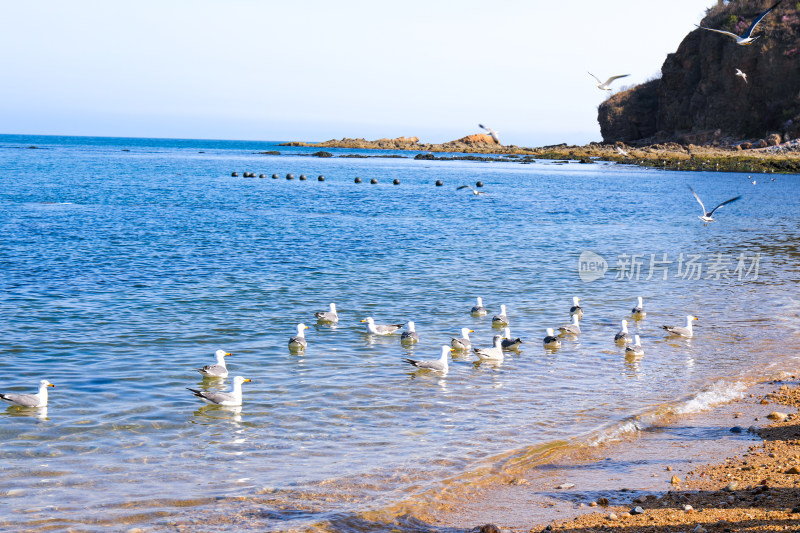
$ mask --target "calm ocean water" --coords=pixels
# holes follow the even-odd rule
[[[420,498],[445,482],[481,483],[461,474],[562,441],[585,444],[611,439],[666,416],[705,409],[741,396],[746,386],[780,371],[798,371],[800,215],[797,175],[758,175],[755,186],[743,174],[670,172],[608,164],[431,161],[308,157],[313,149],[279,147],[269,142],[0,136],[0,336],[1,392],[34,392],[41,378],[55,383],[47,410],[0,410],[3,471],[0,483],[0,527],[108,529],[130,525],[160,529],[178,518],[204,516],[204,531],[242,528],[218,517],[220,500],[258,506],[259,514],[248,518],[263,530],[300,528]],[[475,357],[454,358],[447,376],[417,374],[401,358],[438,359],[440,347],[468,326],[478,348],[492,344],[490,315],[507,305],[512,334],[523,339],[522,349],[499,365],[474,364]],[[230,374],[248,377],[241,409],[205,406],[185,388],[229,389],[231,380],[204,382],[194,369],[210,363],[219,348],[232,352]],[[580,296],[585,310],[581,336],[550,352],[540,346],[545,328],[568,324],[572,296]],[[399,336],[372,338],[359,321],[369,315],[384,323],[414,321],[422,341],[409,349],[400,345]],[[644,344],[645,356],[629,360],[612,339],[625,317]],[[594,252],[609,266],[603,277],[587,282],[578,274],[581,252]],[[703,226],[690,184],[709,207],[738,194],[742,199],[717,211],[717,223]],[[660,325],[682,325],[688,312],[701,317],[692,340],[668,339]],[[309,325],[305,355],[290,354],[286,343],[300,321]],[[335,327],[314,324],[313,312],[325,309],[335,301],[341,318]],[[648,317],[634,323],[629,311],[643,295]],[[467,313],[480,295],[491,314],[477,319]],[[488,195],[477,197],[455,187],[480,181]],[[280,180],[241,178],[244,171],[281,175]],[[283,179],[290,172],[309,181]],[[280,156],[256,154],[279,149]]]

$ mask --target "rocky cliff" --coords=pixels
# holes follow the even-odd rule
[[[770,133],[779,133],[785,138],[800,138],[800,2],[785,0],[758,24],[754,32],[759,37],[752,45],[740,46],[729,36],[698,28],[687,35],[673,54],[668,55],[661,69],[660,78],[613,95],[599,106],[598,117],[604,142],[644,143],[673,141],[682,143],[706,144],[725,139],[764,138]],[[739,35],[745,32],[753,19],[773,4],[775,0],[739,0],[710,8],[700,25],[732,32]],[[736,75],[737,68],[747,74],[747,81]]]

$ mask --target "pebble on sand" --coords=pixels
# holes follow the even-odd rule
[[[776,411],[774,411],[767,415],[767,419],[778,421],[784,421],[788,418],[788,414]]]

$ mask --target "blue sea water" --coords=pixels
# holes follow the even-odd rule
[[[344,158],[340,155],[373,152],[333,149],[331,158],[310,157],[316,149],[278,146],[276,142],[56,137],[0,135],[0,392],[34,392],[40,379],[53,381],[48,408],[0,410],[3,474],[0,480],[0,525],[31,528],[80,526],[88,530],[134,524],[159,528],[188,515],[208,517],[205,530],[237,529],[229,522],[213,523],[219,499],[258,504],[261,530],[299,528],[417,498],[478,465],[560,441],[600,442],[665,415],[705,409],[740,396],[746,386],[782,371],[797,372],[800,209],[796,203],[797,175],[758,175],[756,186],[744,174],[672,172],[605,163],[430,161],[412,159],[414,152],[379,152],[404,158]],[[488,347],[495,332],[489,318],[505,303],[512,333],[525,342],[500,365],[475,364],[475,356],[453,356],[447,376],[415,372],[402,358],[435,359],[462,327],[471,327],[474,346]],[[230,380],[204,381],[195,369],[214,362],[215,349],[230,351],[230,374],[247,377],[242,408],[206,406],[185,389],[230,390]],[[582,335],[549,352],[540,345],[546,328],[568,324],[572,296],[583,298]],[[403,348],[398,337],[368,336],[361,320],[370,315],[379,323],[415,322],[421,342]],[[613,340],[623,318],[642,339],[646,355],[631,360]],[[743,198],[717,211],[715,223],[703,226],[690,184],[709,207],[739,194]],[[694,339],[667,338],[661,324],[682,325],[687,313],[700,316]],[[595,253],[607,266],[604,276],[588,281],[578,269],[582,252]],[[305,354],[290,354],[286,343],[300,321],[309,325]],[[341,318],[337,326],[315,324],[313,313],[326,308],[335,301]],[[477,319],[467,313],[480,295],[491,315]],[[455,187],[481,180],[488,195],[477,196]],[[648,315],[637,323],[629,312],[642,295]],[[267,174],[267,179],[241,177],[244,171]]]

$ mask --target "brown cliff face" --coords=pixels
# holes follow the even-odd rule
[[[800,136],[800,12],[794,0],[784,1],[761,21],[753,33],[760,36],[752,45],[739,46],[731,37],[702,29],[697,29],[688,34],[675,53],[668,55],[661,69],[661,78],[614,95],[598,107],[598,117],[604,142],[667,141],[705,143],[724,137],[741,139],[765,136],[772,131],[794,137]],[[770,6],[775,0],[744,0],[710,8],[700,25],[742,34],[756,16]],[[737,68],[747,74],[747,82],[735,74]]]

